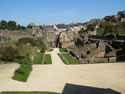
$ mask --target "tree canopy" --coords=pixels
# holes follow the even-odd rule
[[[13,30],[25,30],[26,28],[24,26],[20,26],[20,24],[17,24],[16,21],[8,21],[8,22],[4,20],[3,19],[0,23],[0,29],[4,29]]]
[[[94,31],[96,27],[96,25],[92,24],[91,24],[87,26],[87,30],[90,31]]]

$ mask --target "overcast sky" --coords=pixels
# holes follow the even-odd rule
[[[0,20],[15,20],[18,24],[25,25],[30,24],[28,23],[32,22],[38,25],[49,24],[59,24],[66,23],[64,24],[75,22],[85,22],[91,20],[89,19],[98,18],[102,18],[105,16],[118,14],[116,13],[119,11],[125,10],[125,0],[0,0]]]

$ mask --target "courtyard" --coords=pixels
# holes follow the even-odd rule
[[[52,64],[48,65],[33,65],[33,69],[29,77],[27,82],[19,82],[12,79],[14,72],[19,66],[19,65],[14,63],[12,64],[1,64],[0,67],[0,89],[1,93],[3,91],[50,91],[57,92],[61,93],[63,90],[66,83],[76,84],[81,85],[97,87],[102,88],[110,88],[120,92],[124,94],[125,92],[125,84],[124,86],[125,80],[125,63],[114,63],[96,64],[92,64],[66,65],[62,62],[58,55],[60,49],[56,48],[51,52],[50,52],[46,54],[50,54],[52,59]]]

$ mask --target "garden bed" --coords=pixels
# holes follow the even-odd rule
[[[43,53],[36,53],[35,58],[34,56],[33,64],[42,64],[43,58]]]
[[[18,81],[26,82],[29,76],[31,71],[32,71],[32,66],[31,65],[21,64],[21,65],[15,72],[14,76],[11,78]]]
[[[52,64],[51,54],[50,56],[50,54],[46,54],[45,57],[45,64]]]
[[[67,53],[63,54],[62,54],[65,58],[70,64],[79,64],[79,60],[71,56]]]
[[[64,64],[68,64],[61,54],[58,54],[58,55],[61,59]]]

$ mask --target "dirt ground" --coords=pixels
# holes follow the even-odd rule
[[[14,70],[18,68],[20,66],[17,64],[4,64],[0,65],[0,91],[45,91],[62,92],[64,87],[66,83],[76,84],[80,85],[97,87],[102,88],[111,88],[124,94],[125,92],[125,63],[114,63],[98,64],[94,64],[76,65],[64,65],[60,59],[57,54],[59,53],[59,49],[56,48],[53,52],[50,53],[52,57],[52,60],[53,64],[51,65],[33,65],[33,70],[30,75],[28,81],[25,83],[12,80],[11,77],[13,76]]]

